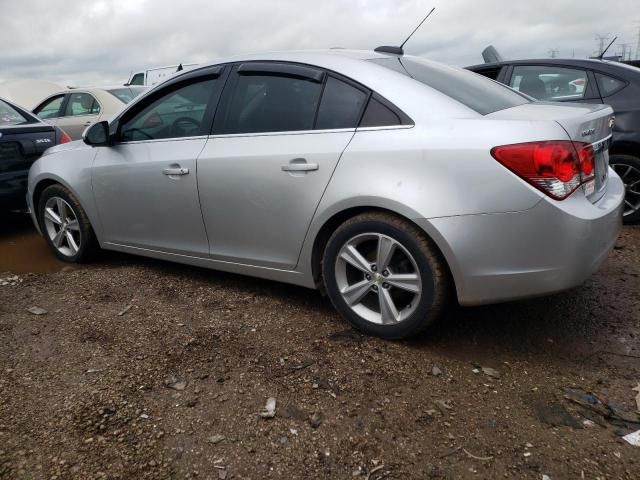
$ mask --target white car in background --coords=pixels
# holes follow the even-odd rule
[[[121,86],[109,88],[83,88],[64,90],[51,95],[38,104],[33,113],[43,120],[62,129],[74,140],[80,139],[85,129],[94,123],[103,120],[109,120],[122,110],[124,106],[140,94],[148,89],[147,87],[133,86]]]

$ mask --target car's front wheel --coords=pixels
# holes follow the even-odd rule
[[[625,195],[623,219],[625,223],[640,223],[640,158],[631,155],[613,154],[610,159],[610,163],[612,167],[621,178],[625,186]]]
[[[38,204],[38,217],[42,233],[54,254],[60,259],[67,262],[80,262],[88,260],[97,248],[97,242],[87,215],[74,195],[66,188],[61,185],[53,185],[48,187],[43,191]]]
[[[327,243],[323,260],[323,276],[326,289],[334,307],[358,329],[367,333],[391,339],[400,339],[420,334],[441,315],[450,291],[450,285],[445,264],[434,244],[416,226],[405,220],[386,213],[373,212],[359,215],[347,221],[336,230]]]

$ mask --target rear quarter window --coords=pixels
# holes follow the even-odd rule
[[[425,61],[415,57],[392,57],[381,59],[375,59],[371,61],[408,76],[446,95],[482,115],[486,115],[497,111],[522,105],[531,102],[528,98],[516,92],[509,88],[481,75],[462,69],[432,62]]]

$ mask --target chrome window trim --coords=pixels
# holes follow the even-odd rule
[[[246,137],[280,136],[289,135],[305,135],[329,133],[354,133],[357,129],[352,127],[351,128],[335,129],[309,130],[284,131],[268,132],[254,132],[248,133],[226,134],[212,134],[210,138],[233,138],[237,137],[241,138]]]

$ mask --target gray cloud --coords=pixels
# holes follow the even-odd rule
[[[585,57],[593,54],[596,47],[595,34],[620,36],[618,43],[632,43],[635,52],[637,28],[629,14],[637,5],[636,0],[621,0],[607,3],[594,0],[517,2],[502,0],[325,0],[321,2],[305,0],[237,0],[229,3],[216,0],[69,0],[62,2],[47,0],[25,0],[18,2],[5,2],[2,6],[2,27],[0,31],[0,80],[15,77],[40,78],[66,84],[97,84],[122,83],[131,71],[146,67],[183,63],[199,63],[234,54],[259,51],[338,47],[370,49],[382,44],[399,44],[433,5],[437,11],[406,47],[407,52],[458,65],[481,63],[480,51],[491,42],[508,58],[546,57],[550,48],[559,48],[561,56]]]

